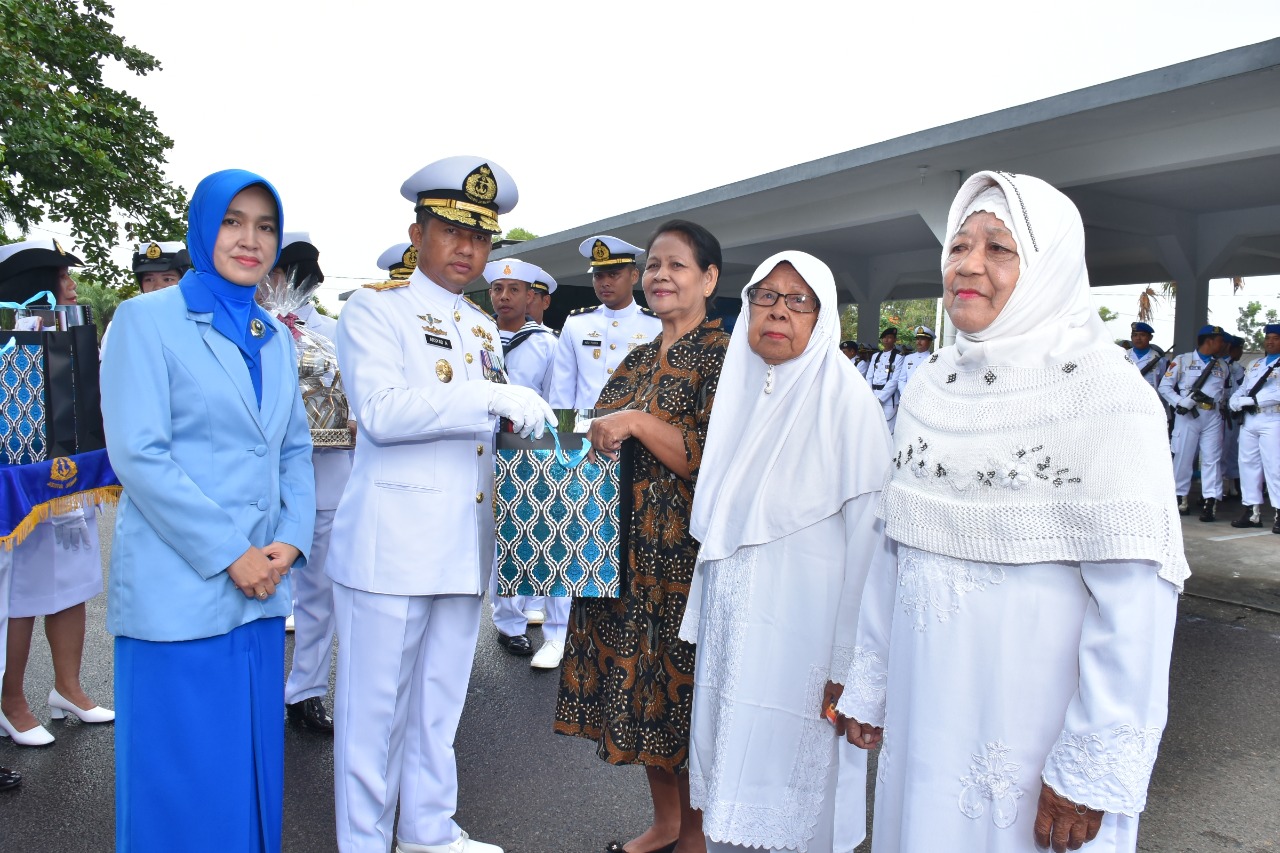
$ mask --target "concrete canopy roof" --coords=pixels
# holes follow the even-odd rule
[[[562,286],[590,286],[577,245],[588,236],[606,232],[642,246],[659,223],[678,216],[706,225],[722,243],[726,260],[720,293],[735,295],[759,261],[781,249],[803,249],[825,260],[834,270],[842,300],[874,305],[888,299],[941,296],[940,254],[949,204],[963,179],[987,167],[1035,175],[1063,189],[1080,208],[1086,228],[1088,266],[1094,285],[1179,281],[1176,337],[1184,343],[1207,314],[1207,281],[1213,278],[1280,273],[1280,42],[1278,38],[852,150],[627,213],[496,251],[494,257],[517,255],[548,270]],[[869,326],[858,337],[874,331],[877,312],[864,311]]]

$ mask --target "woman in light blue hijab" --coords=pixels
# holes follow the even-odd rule
[[[291,335],[253,301],[256,287],[278,260],[282,210],[275,188],[254,173],[228,169],[202,180],[191,201],[187,242],[194,265],[177,286],[143,295],[120,306],[102,361],[103,412],[110,458],[124,489],[117,515],[108,588],[108,628],[115,636],[117,851],[279,851],[281,844],[283,781],[283,697],[284,619],[290,609],[289,570],[303,564],[312,538],[315,501],[307,420],[299,394]]]

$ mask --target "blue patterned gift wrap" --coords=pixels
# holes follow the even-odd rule
[[[42,347],[38,344],[23,344],[10,347],[0,354],[0,465],[25,465],[46,460],[45,429],[45,379]]]
[[[555,447],[541,447],[507,433],[499,433],[495,457],[495,496],[494,503],[499,595],[607,598],[619,597],[626,554],[626,531],[620,519],[629,520],[630,491],[628,458],[591,462],[567,457]],[[581,435],[564,434],[566,444],[581,439]]]

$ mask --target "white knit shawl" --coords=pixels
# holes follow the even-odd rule
[[[1156,394],[1111,342],[1089,300],[1081,219],[1069,199],[1044,182],[1028,176],[981,172],[966,180],[952,206],[946,245],[950,244],[972,199],[992,185],[1004,190],[1024,270],[1010,299],[992,325],[940,351],[917,368],[903,395],[894,436],[894,458],[880,508],[888,536],[906,545],[967,560],[1006,564],[1124,560],[1157,562],[1160,576],[1180,590],[1189,572],[1184,552],[1163,412]]]

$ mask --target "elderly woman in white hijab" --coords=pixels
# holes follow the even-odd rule
[[[898,557],[896,571],[871,571],[864,593],[854,663],[838,710],[850,717],[849,740],[867,748],[883,740],[878,769],[872,851],[976,850],[1009,853],[1040,848],[1132,851],[1167,713],[1168,669],[1178,593],[1187,574],[1161,405],[1150,386],[1125,363],[1090,303],[1082,222],[1072,202],[1048,184],[1029,176],[982,171],[964,183],[951,209],[943,252],[944,304],[959,339],[918,367],[901,402],[891,480],[885,485],[881,513]]]
[[[880,406],[854,366],[839,350],[839,317],[833,276],[826,264],[803,252],[778,253],[761,264],[744,290],[742,311],[726,354],[693,507],[691,531],[702,544],[680,637],[697,644],[689,775],[692,806],[704,810],[703,829],[710,851],[749,848],[804,851],[849,851],[865,837],[866,755],[844,744],[833,706],[850,665],[861,591],[872,561],[893,562],[875,511],[890,457],[890,439]],[[843,746],[854,760],[841,784],[841,819],[857,824],[851,838],[836,832],[838,753]]]

